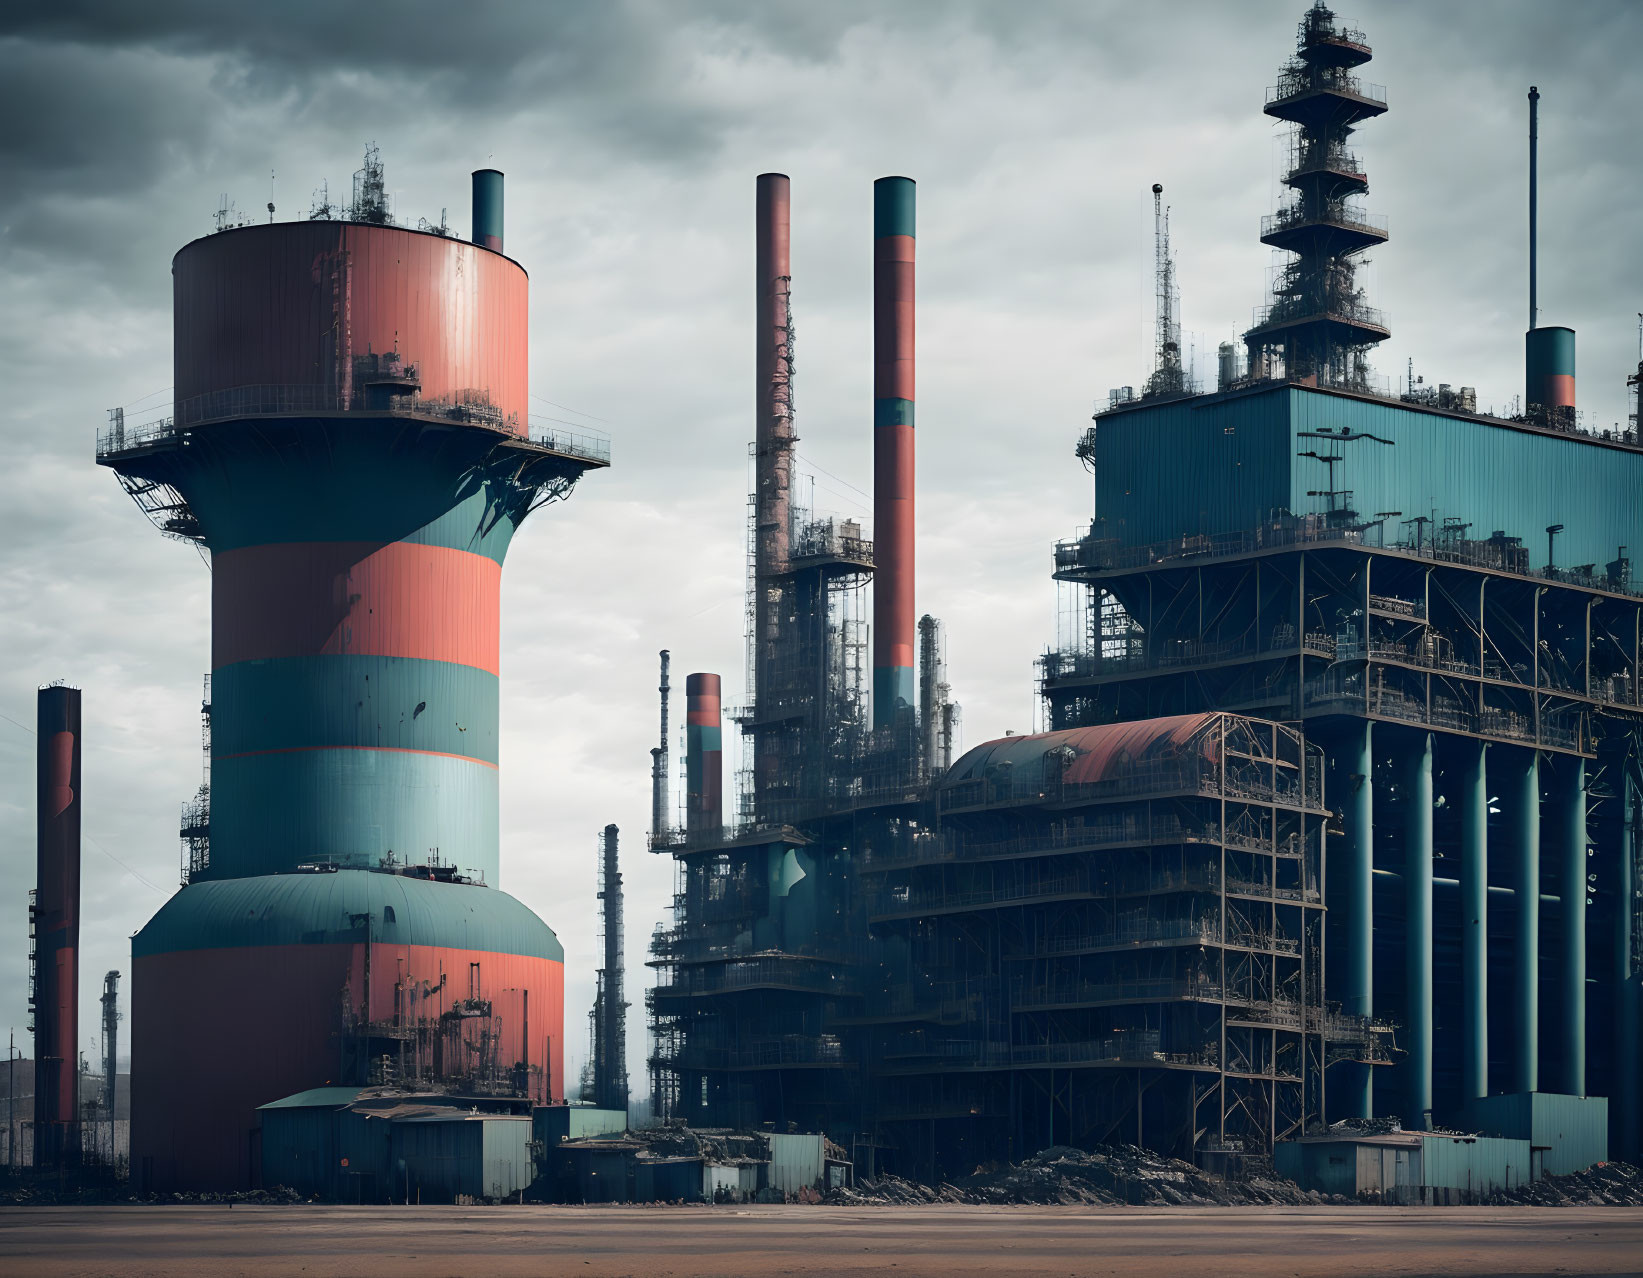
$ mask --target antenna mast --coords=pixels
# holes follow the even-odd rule
[[[1163,185],[1155,183],[1152,188],[1154,199],[1156,321],[1154,369],[1144,389],[1146,398],[1182,394],[1188,389],[1182,364],[1179,319],[1179,301],[1174,262],[1169,240],[1169,208],[1162,203]]]

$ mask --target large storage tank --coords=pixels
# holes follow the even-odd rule
[[[501,569],[512,534],[527,513],[609,458],[596,441],[530,437],[528,405],[526,272],[497,249],[385,224],[377,212],[353,209],[350,220],[280,223],[227,230],[186,245],[174,259],[176,404],[171,418],[141,429],[117,420],[98,452],[158,526],[210,550],[213,588],[209,787],[190,826],[195,848],[186,885],[133,940],[133,1177],[147,1190],[250,1185],[258,1164],[256,1107],[307,1087],[386,1081],[548,1098],[562,1095],[563,952],[548,925],[498,888],[499,612]]]

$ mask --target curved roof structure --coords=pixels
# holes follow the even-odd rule
[[[1219,713],[1212,712],[1001,738],[981,744],[964,753],[940,781],[942,787],[999,776],[999,769],[1006,769],[1014,784],[1031,784],[1044,778],[1046,756],[1059,751],[1073,752],[1058,775],[1063,783],[1080,784],[1103,781],[1129,765],[1181,752]],[[1207,737],[1202,745],[1206,759],[1214,759],[1215,737]]]
[[[551,928],[522,903],[498,889],[470,884],[445,883],[364,869],[297,873],[194,882],[181,889],[133,939],[133,957],[188,950],[360,942],[363,934],[350,922],[350,914],[373,914],[372,941],[379,944],[427,946],[536,957],[563,962],[563,949]]]

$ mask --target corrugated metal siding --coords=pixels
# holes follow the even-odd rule
[[[247,547],[213,556],[212,668],[245,661],[343,654],[425,659],[472,666],[496,674],[499,668],[499,608],[501,567],[494,559],[465,551],[403,542],[307,542]]]
[[[1012,782],[1029,786],[1044,781],[1044,760],[1049,752],[1065,747],[1076,752],[1060,777],[1068,783],[1094,783],[1104,779],[1112,765],[1177,753],[1183,744],[1215,717],[1211,712],[1000,738],[970,749],[941,779],[943,786],[985,778],[990,770],[1008,765]],[[1213,750],[1213,742],[1206,742],[1206,750]]]
[[[1474,1193],[1524,1184],[1532,1178],[1530,1141],[1488,1137],[1455,1137],[1427,1135],[1422,1138],[1423,1183],[1428,1186],[1453,1189]]]
[[[821,1134],[795,1134],[771,1133],[768,1138],[770,1149],[769,1185],[782,1193],[795,1193],[801,1189],[816,1186],[821,1182],[824,1162],[823,1139]]]
[[[133,940],[133,957],[226,947],[312,945],[358,942],[362,936],[349,922],[350,914],[373,914],[373,937],[378,944],[420,946],[506,953],[563,961],[564,951],[550,927],[514,897],[492,888],[435,882],[396,875],[346,870],[332,873],[309,873],[206,881],[189,884],[168,901]],[[394,921],[384,921],[384,907],[393,908]]]
[[[494,886],[499,882],[498,770],[491,765],[445,756],[375,750],[337,749],[246,756],[215,761],[212,772],[211,846],[214,870],[221,874],[260,875],[282,873],[316,860],[373,867],[390,851],[420,862],[435,847],[443,861]]]
[[[1402,510],[1404,517],[1456,518],[1470,523],[1469,537],[1486,537],[1497,528],[1524,540],[1536,565],[1543,561],[1546,525],[1564,523],[1557,550],[1559,564],[1607,563],[1620,545],[1643,546],[1643,454],[1576,439],[1426,412],[1402,405],[1289,387],[1247,396],[1189,401],[1125,412],[1098,422],[1096,455],[1097,515],[1105,519],[1105,533],[1136,545],[1188,535],[1242,531],[1255,527],[1279,507],[1300,514],[1323,512],[1328,500],[1306,492],[1330,488],[1324,463],[1297,456],[1304,451],[1324,451],[1323,441],[1299,438],[1297,432],[1347,428],[1394,440],[1391,446],[1366,441],[1342,445],[1335,484],[1351,491],[1358,511]]]
[[[1484,1133],[1530,1141],[1540,1152],[1541,1169],[1545,1174],[1564,1175],[1583,1169],[1608,1158],[1608,1098],[1538,1092],[1503,1094],[1475,1100],[1467,1107],[1466,1120]]]
[[[338,369],[350,355],[396,351],[419,371],[423,396],[440,400],[478,391],[523,423],[528,417],[528,279],[518,264],[461,240],[363,224],[310,221],[248,227],[195,240],[174,256],[175,384],[179,400],[210,391],[257,385],[336,386]]]
[[[498,762],[499,676],[473,666],[403,657],[327,655],[238,662],[212,673],[212,750],[214,759],[263,752],[335,747],[375,748],[448,754],[493,764]]]
[[[1613,560],[1620,545],[1643,546],[1643,453],[1600,446],[1573,437],[1542,434],[1420,412],[1401,406],[1292,390],[1294,431],[1348,427],[1394,440],[1392,447],[1366,442],[1345,445],[1336,483],[1352,490],[1358,511],[1402,510],[1405,517],[1459,518],[1472,524],[1467,536],[1481,539],[1497,529],[1523,539],[1536,566],[1545,563],[1546,525],[1564,523],[1556,551],[1560,566]],[[1325,467],[1320,462],[1296,459],[1292,499],[1297,512],[1322,510],[1321,499],[1305,498],[1305,490],[1327,488]],[[1320,441],[1296,441],[1296,453]]]
[[[1144,544],[1180,536],[1243,530],[1259,523],[1274,509],[1289,504],[1289,438],[1282,390],[1221,401],[1212,408],[1193,408],[1188,401],[1126,412],[1096,423],[1096,515],[1105,520],[1105,533],[1129,544]]]
[[[530,1118],[509,1116],[479,1120],[482,1127],[483,1164],[482,1169],[482,1196],[495,1199],[506,1199],[529,1187],[535,1177],[535,1166],[530,1151],[532,1128]]]

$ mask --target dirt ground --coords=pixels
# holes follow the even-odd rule
[[[1643,1208],[1112,1208],[934,1206],[905,1208],[753,1207],[565,1207],[411,1208],[177,1206],[0,1208],[0,1273],[10,1276],[129,1275],[393,1275],[397,1278],[457,1275],[582,1275],[586,1278],[873,1273],[904,1275],[1252,1275],[1643,1274]]]

